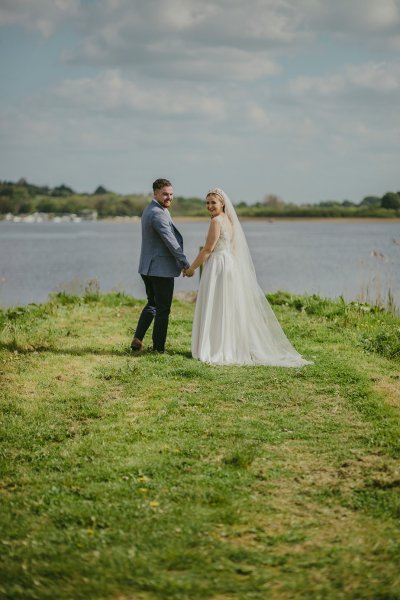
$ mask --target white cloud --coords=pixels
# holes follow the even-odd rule
[[[55,32],[57,28],[69,20],[78,17],[81,9],[80,0],[2,0],[0,7],[0,25],[19,25],[26,28],[39,31],[44,37],[48,37]]]
[[[210,81],[226,80],[241,81],[253,81],[280,73],[280,68],[266,53],[258,52],[251,53],[240,49],[215,48],[205,49],[200,53],[196,50],[190,50],[178,57],[167,66],[169,75],[178,79]]]
[[[400,13],[398,0],[351,0],[336,0],[336,2],[315,2],[314,10],[310,17],[315,26],[324,28],[328,30],[346,31],[383,32],[381,31],[389,32],[396,29],[400,21]]]
[[[280,72],[279,60],[285,53],[311,47],[318,37],[327,33],[350,43],[366,47],[377,46],[400,50],[400,0],[274,0],[202,0],[154,0],[150,3],[139,0],[99,0],[92,2],[76,0],[3,0],[0,9],[0,25],[15,24],[38,30],[43,36],[49,36],[65,23],[71,22],[81,37],[76,47],[64,52],[65,61],[80,64],[84,63],[105,68],[128,68],[148,76],[194,80],[220,79],[236,81],[254,81]]]
[[[333,73],[317,77],[297,77],[287,84],[287,96],[288,102],[285,112],[288,122],[298,123],[294,128],[296,138],[306,140],[308,128],[311,136],[318,140],[325,152],[332,152],[335,160],[345,156],[352,160],[361,162],[368,155],[382,156],[383,152],[399,157],[398,144],[400,133],[400,115],[398,109],[400,102],[400,62],[388,62],[382,63],[368,63],[361,65],[348,65]]]
[[[288,84],[288,89],[293,95],[298,97],[306,95],[311,96],[316,94],[321,97],[336,97],[342,95],[347,95],[357,92],[364,94],[364,104],[367,99],[365,94],[369,94],[382,96],[387,95],[394,102],[398,103],[400,100],[400,62],[382,62],[380,63],[369,63],[361,65],[350,65],[345,67],[339,72],[320,77],[309,77],[301,76],[294,79]]]
[[[246,115],[249,124],[256,128],[268,128],[271,124],[271,120],[266,111],[256,103],[252,102],[247,106]]]
[[[164,55],[174,57],[175,42],[185,42],[180,48],[237,48],[250,51],[255,49],[274,52],[281,49],[307,45],[320,34],[327,32],[366,45],[380,44],[393,49],[400,48],[400,0],[277,0],[211,0],[154,0],[150,3],[139,0],[98,0],[94,2],[79,0],[2,0],[0,8],[0,25],[15,24],[39,31],[44,36],[49,36],[65,23],[72,21],[81,32],[82,42],[74,54],[76,60],[91,62],[105,66],[119,66],[122,62],[134,64],[138,61],[152,62],[158,55],[152,55],[151,45],[159,41]]]
[[[103,0],[84,10],[80,19],[81,41],[77,47],[64,53],[64,61],[75,64],[87,64],[109,68],[122,67],[149,77],[194,80],[213,80],[252,81],[279,73],[281,67],[272,56],[268,45],[287,40],[293,35],[288,33],[287,20],[276,14],[271,5],[259,10],[260,2],[256,2],[256,11],[246,11],[241,3],[209,2],[200,5],[192,0],[165,0],[148,4],[123,0],[112,5],[109,0]]]
[[[184,87],[164,88],[158,85],[140,84],[124,79],[117,70],[111,70],[91,78],[84,78],[64,81],[53,87],[52,92],[56,97],[71,105],[93,111],[98,111],[106,113],[119,114],[123,117],[126,112],[147,113],[153,118],[160,116],[178,117],[182,116],[199,117],[206,117],[210,119],[223,119],[225,114],[223,101],[218,98],[213,97],[202,90],[199,85],[188,89]]]
[[[352,44],[356,43],[361,46],[373,48],[379,47],[394,50],[400,49],[400,0],[338,0],[334,2],[315,0],[309,14],[309,24],[310,30],[319,33],[330,32],[339,38]]]

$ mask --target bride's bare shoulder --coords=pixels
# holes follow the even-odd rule
[[[218,215],[213,217],[212,217],[210,221],[210,227],[213,226],[215,227],[216,225],[220,226],[222,222],[221,216],[223,215]]]

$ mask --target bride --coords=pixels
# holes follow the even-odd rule
[[[232,203],[223,190],[216,188],[209,191],[206,198],[206,205],[211,217],[211,221],[205,245],[191,265],[183,274],[191,277],[196,269],[205,263],[198,292],[192,330],[192,356],[204,362],[218,364],[261,365],[297,367],[312,363],[304,359],[293,347],[285,335],[264,294],[257,282],[255,270],[245,236]]]

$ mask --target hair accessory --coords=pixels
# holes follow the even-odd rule
[[[224,205],[225,205],[225,203],[224,192],[219,188],[212,188],[214,189],[210,189],[207,193],[207,197],[210,195],[214,195],[219,197]]]

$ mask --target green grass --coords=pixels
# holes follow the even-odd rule
[[[2,417],[1,478],[0,597],[14,599],[111,599],[115,600],[180,599],[396,599],[400,598],[399,561],[400,557],[399,388],[399,318],[369,305],[279,293],[269,297],[284,328],[297,349],[316,364],[299,370],[270,367],[219,367],[202,364],[189,357],[193,304],[174,301],[166,355],[129,355],[129,343],[143,303],[122,294],[100,295],[94,289],[81,298],[60,294],[47,304],[0,311],[0,364]]]

